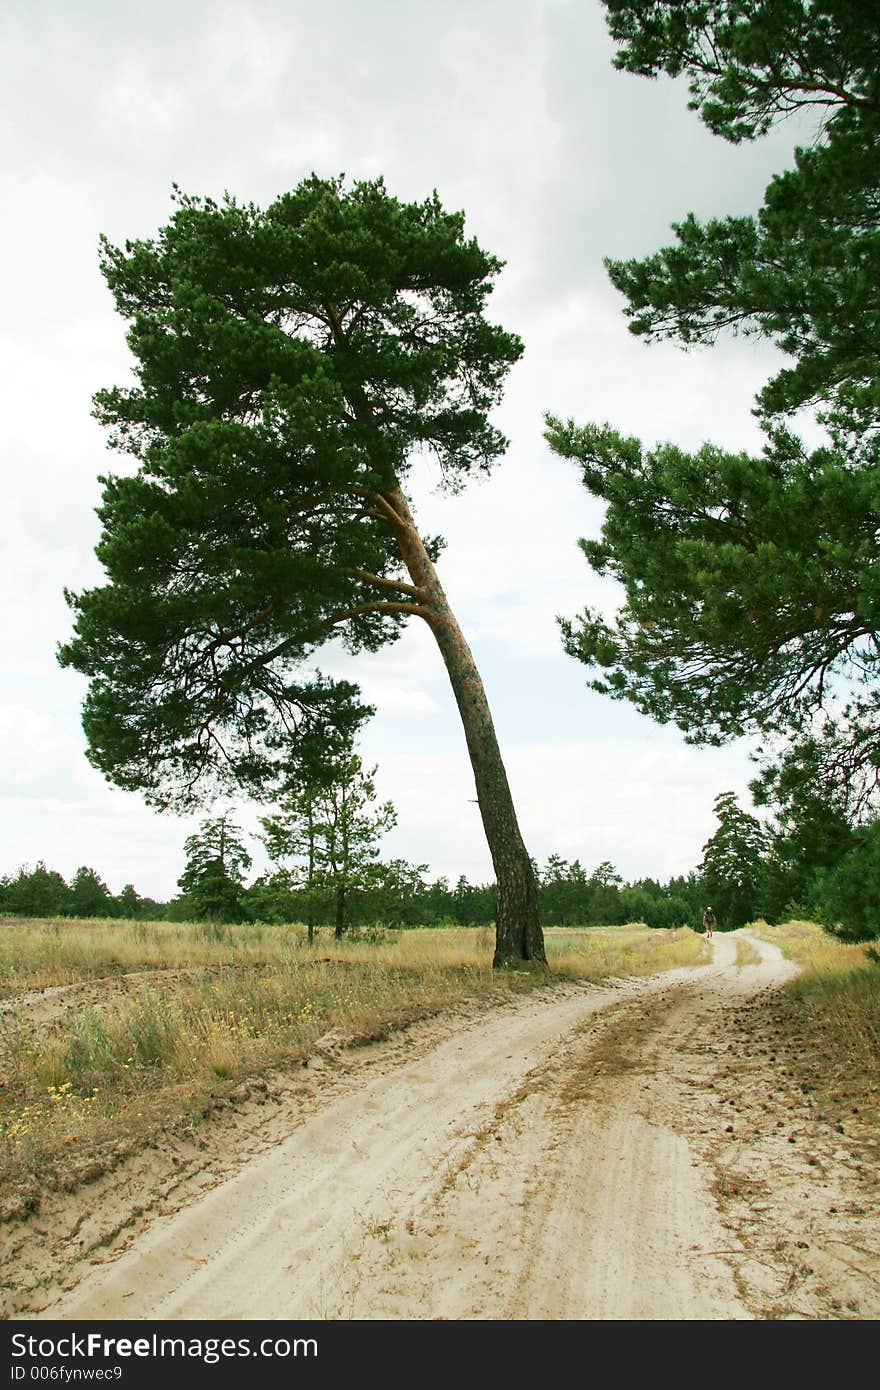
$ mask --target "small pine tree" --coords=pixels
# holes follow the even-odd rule
[[[326,749],[324,758],[300,764],[298,778],[274,815],[261,819],[267,852],[275,864],[294,862],[292,870],[312,906],[308,924],[310,942],[314,934],[314,908],[323,898],[333,902],[336,938],[341,938],[346,930],[350,894],[375,886],[379,839],[396,824],[396,812],[390,800],[376,807],[375,767],[367,771],[349,745]]]
[[[110,916],[113,910],[113,902],[109,889],[94,869],[82,865],[74,875],[70,884],[70,901],[68,910],[72,916],[84,918]]]
[[[713,907],[720,926],[726,929],[733,929],[755,919],[758,914],[758,890],[766,841],[765,833],[759,821],[740,807],[733,792],[725,792],[716,797],[714,808],[720,826],[703,847],[703,858],[700,868],[704,896]]]
[[[3,900],[4,910],[20,917],[47,917],[67,914],[70,910],[71,894],[68,886],[59,872],[48,869],[44,861],[40,860],[32,870],[26,865],[21,866],[15,877],[7,880],[4,885]]]
[[[185,843],[187,865],[177,884],[188,897],[194,911],[200,918],[214,921],[237,922],[243,920],[245,913],[243,897],[245,872],[251,867],[252,860],[243,842],[241,829],[225,814],[217,818],[204,820],[198,832],[188,838]]]

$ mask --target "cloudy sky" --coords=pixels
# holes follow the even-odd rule
[[[469,232],[507,263],[492,299],[492,316],[524,338],[526,354],[511,374],[498,422],[512,442],[493,476],[453,499],[435,493],[429,472],[414,476],[412,493],[423,529],[448,539],[440,572],[486,681],[527,845],[540,862],[555,851],[591,867],[609,858],[626,879],[688,872],[714,828],[712,801],[723,790],[743,791],[752,772],[747,745],[695,750],[676,732],[586,691],[584,670],[561,651],[555,618],[591,604],[614,609],[614,589],[592,576],[577,547],[578,536],[596,535],[602,516],[569,464],[551,454],[542,438],[542,412],[611,423],[646,439],[751,449],[759,443],[751,401],[776,361],[769,347],[730,342],[693,353],[632,338],[601,258],[644,254],[669,241],[669,224],[691,209],[701,216],[755,210],[772,172],[788,164],[797,132],[789,125],[758,144],[734,148],[711,136],[687,108],[683,86],[617,73],[599,0],[239,0],[150,0],[5,0],[0,21],[3,127],[5,313],[0,328],[4,400],[0,736],[0,875],[42,858],[69,878],[81,863],[95,867],[115,892],[130,880],[143,894],[171,897],[183,867],[183,840],[197,822],[152,812],[136,796],[109,788],[86,762],[78,717],[85,681],[56,665],[55,648],[70,632],[63,587],[78,590],[102,578],[94,554],[99,473],[116,466],[90,410],[92,393],[128,375],[124,333],[98,269],[97,240],[150,236],[169,218],[172,181],[191,192],[267,203],[311,172],[384,178],[392,195],[420,201],[436,188],[445,207],[465,210]],[[491,877],[461,731],[443,667],[428,631],[416,622],[396,646],[356,662],[328,649],[322,669],[357,680],[376,709],[363,749],[400,818],[386,850],[454,877]],[[240,806],[241,824],[256,828],[256,808]]]

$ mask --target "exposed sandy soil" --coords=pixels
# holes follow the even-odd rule
[[[2,1237],[4,1315],[15,1318],[188,1319],[874,1319],[880,1311],[876,1111],[821,1094],[822,1066],[811,1068],[777,988],[792,972],[775,947],[750,938],[758,964],[736,967],[736,937],[715,935],[713,965],[603,987],[558,985],[487,1011],[475,1004],[414,1026],[387,1042],[353,1050],[329,1035],[303,1072],[244,1088],[187,1139],[176,1136],[71,1194],[47,1194],[36,1217],[8,1225]]]
[[[159,979],[167,984],[206,973],[206,967],[196,968],[165,968],[122,973],[109,976],[100,976],[86,981],[31,990],[0,1001],[0,1015],[12,1014],[31,1031],[45,1030],[53,1025],[70,1009],[96,1008],[101,1010],[127,996],[136,995],[148,981]]]

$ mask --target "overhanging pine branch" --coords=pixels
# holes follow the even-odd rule
[[[352,577],[359,579],[364,583],[376,588],[403,593],[417,600],[421,600],[425,598],[424,590],[398,579],[393,580],[359,569],[352,569],[345,572]]]
[[[398,602],[389,601],[364,603],[343,611],[326,620],[321,626],[328,628],[357,617],[373,613],[384,614],[405,613],[420,616],[428,622],[432,622],[436,615],[427,607],[416,603]]]

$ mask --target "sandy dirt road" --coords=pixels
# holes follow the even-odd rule
[[[47,1302],[34,1297],[28,1316],[70,1319],[712,1319],[876,1317],[880,1309],[875,1186],[864,1146],[830,1128],[780,1072],[768,1027],[767,1002],[792,970],[775,947],[751,937],[746,952],[752,963],[737,965],[737,935],[715,936],[713,964],[613,986],[557,986],[456,1026],[428,1025],[409,1047],[379,1048],[347,1075],[345,1057],[325,1056],[313,1106],[278,1110],[271,1136],[145,1216],[126,1237],[57,1273]]]

